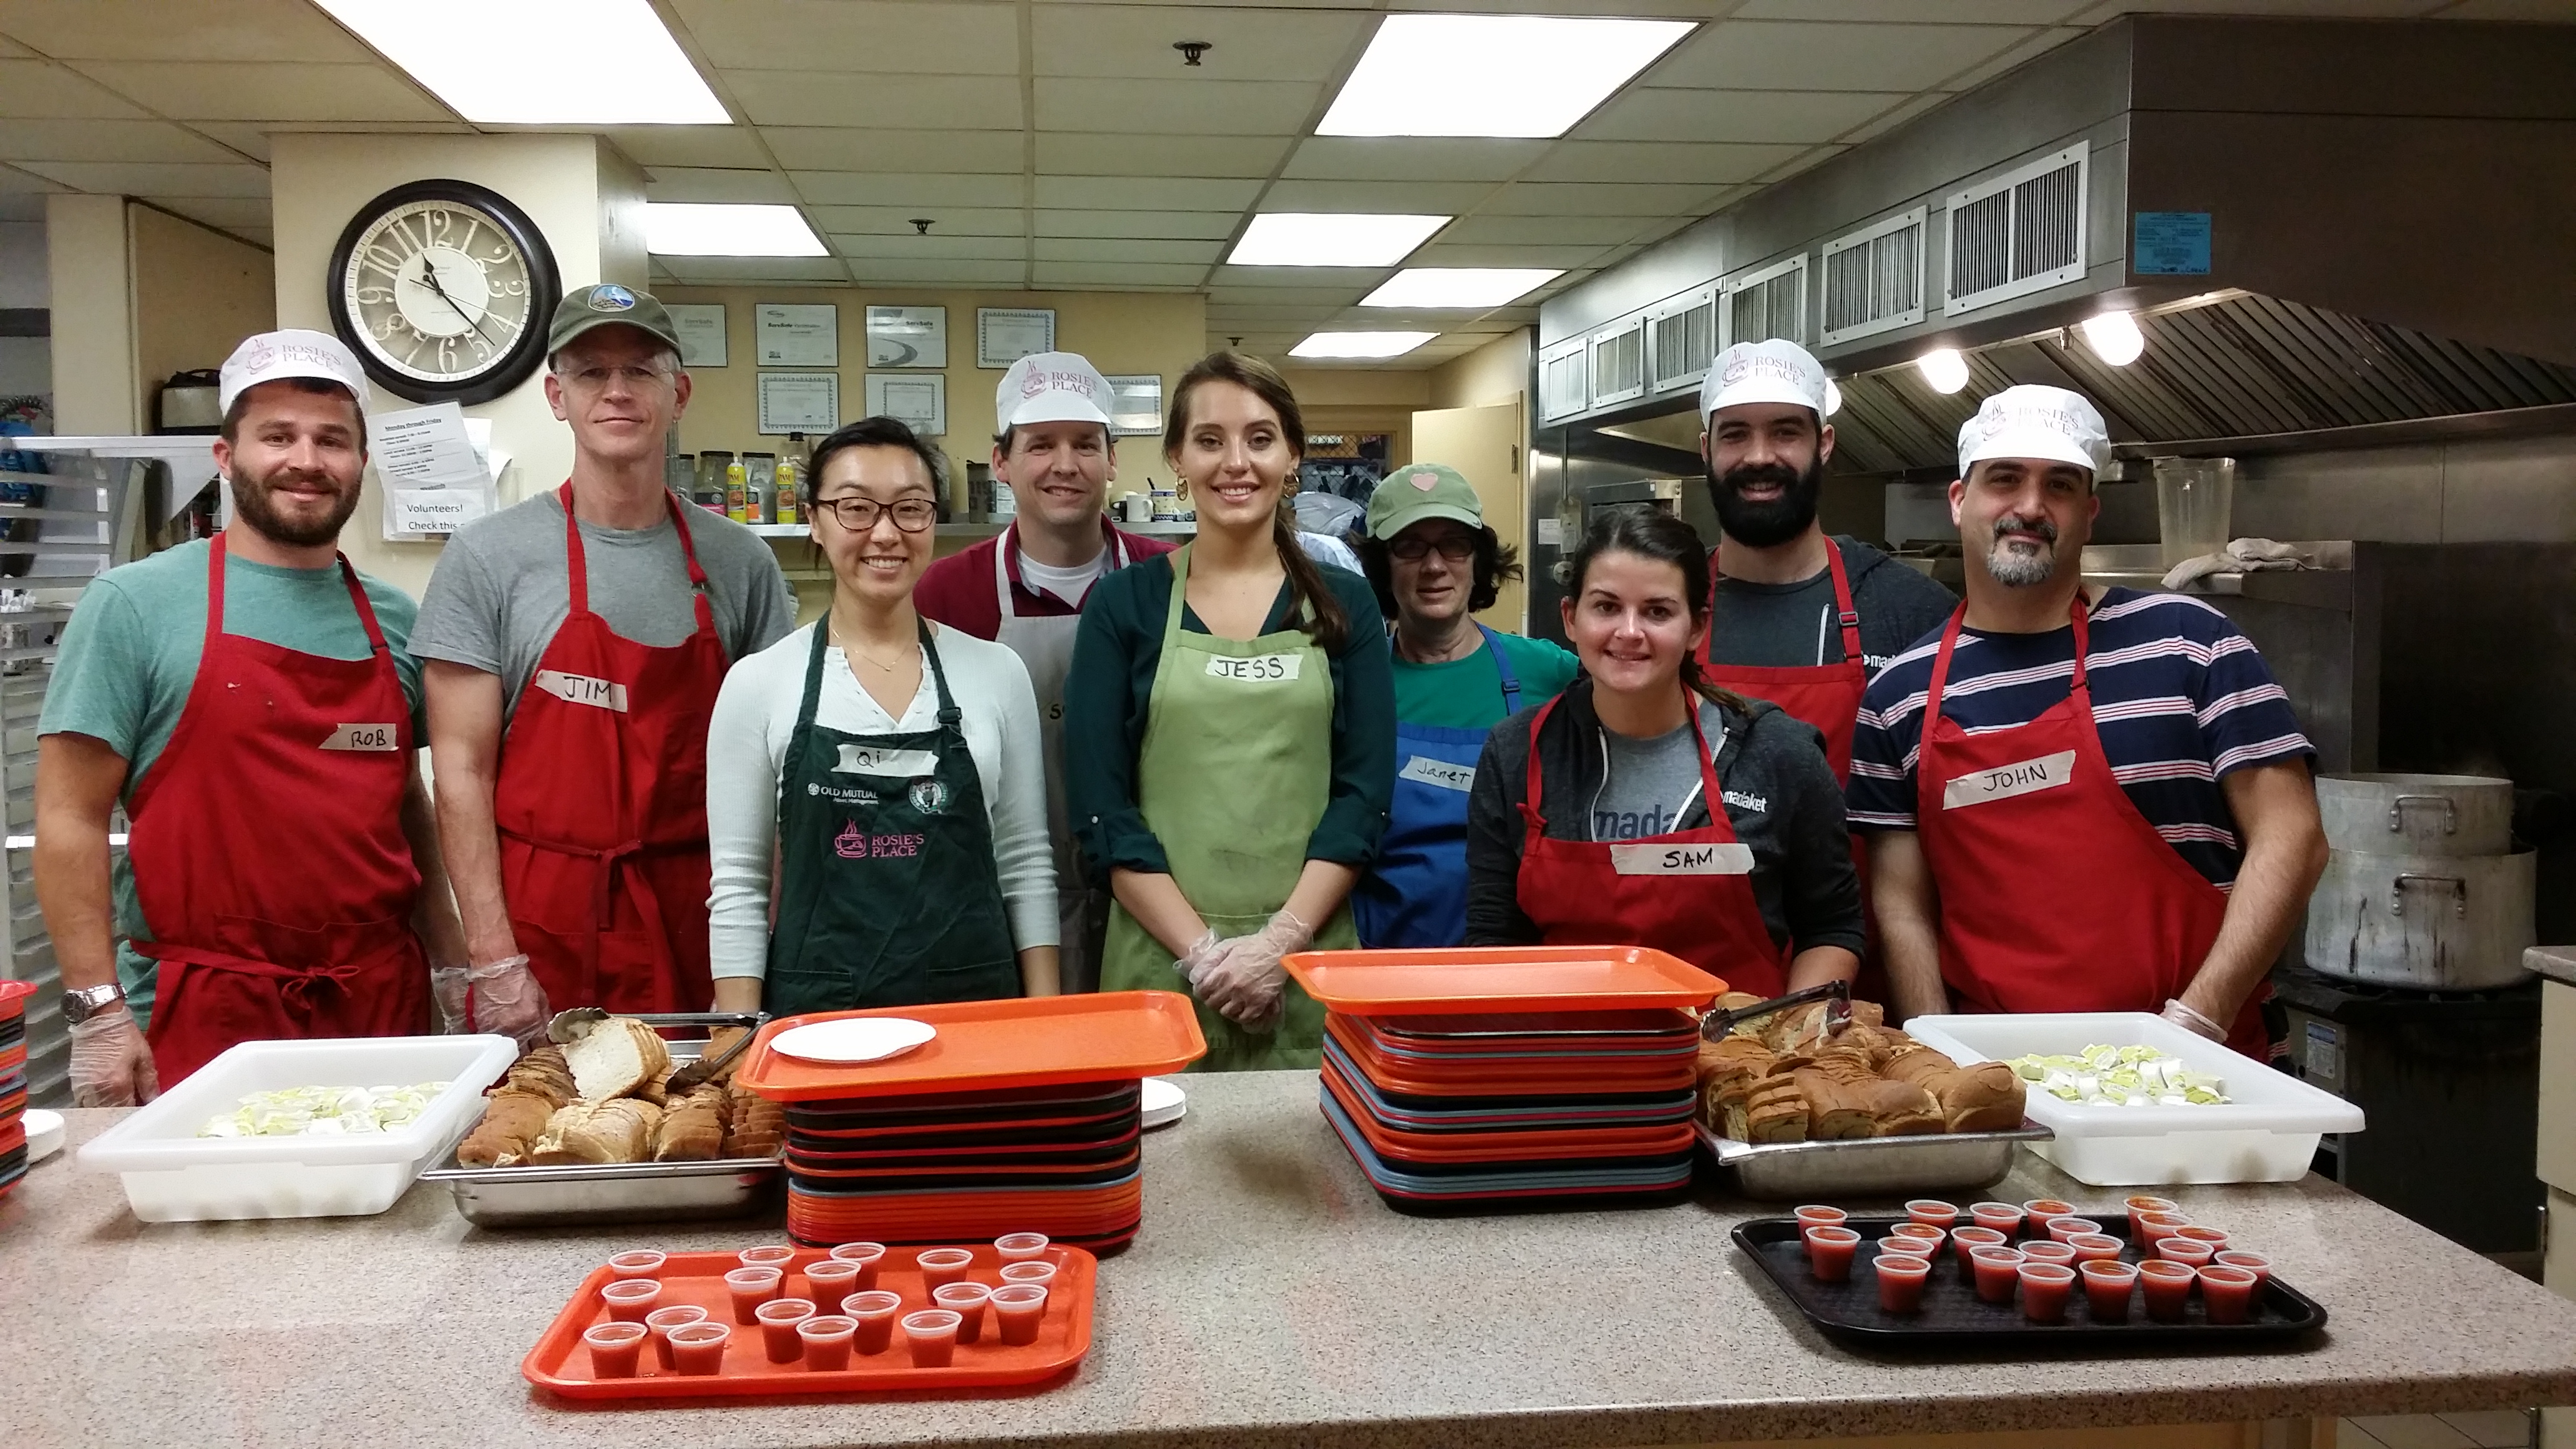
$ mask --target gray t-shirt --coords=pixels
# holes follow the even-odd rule
[[[1711,624],[1714,657],[1722,663],[1753,667],[1803,667],[1843,662],[1845,655],[1829,571],[1820,571],[1807,579],[1789,584],[1764,584],[1726,577],[1719,582]],[[1872,674],[1946,620],[1958,601],[1944,586],[1859,540],[1836,535],[1852,591],[1866,667]]]
[[[1600,735],[1607,758],[1604,783],[1589,812],[1591,839],[1596,842],[1630,841],[1674,833],[1704,784],[1694,734],[1687,724],[1660,736],[1636,740],[1605,729]],[[1717,707],[1704,700],[1698,701],[1699,727],[1712,761],[1723,745],[1726,724]]]
[[[462,664],[501,676],[505,689],[505,720],[569,612],[569,580],[563,510],[551,491],[468,525],[448,543],[427,585],[409,645],[416,656]],[[590,607],[619,636],[650,647],[682,644],[698,627],[678,532],[667,517],[648,529],[617,530],[581,523]],[[701,507],[684,504],[680,510],[707,578],[716,625],[729,658],[742,660],[784,637],[795,627],[796,603],[768,542],[745,527]]]

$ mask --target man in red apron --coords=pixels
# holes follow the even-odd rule
[[[2062,389],[2018,385],[1987,399],[1960,433],[1960,477],[1949,490],[1966,560],[1967,600],[1931,646],[1907,652],[1869,687],[1850,789],[1854,828],[1872,830],[1873,890],[1898,1011],[2158,1012],[2254,1057],[2266,1054],[2265,981],[2326,862],[2305,739],[2254,647],[2216,610],[2187,596],[2084,585],[2079,562],[2100,504],[2093,484],[2110,455],[2103,421],[2087,399]]]
[[[430,1030],[430,961],[462,964],[463,947],[440,868],[429,803],[416,768],[418,680],[404,643],[414,616],[408,596],[356,574],[335,544],[358,502],[365,456],[364,379],[354,355],[334,337],[302,330],[256,335],[238,348],[219,374],[224,421],[213,455],[230,488],[234,514],[223,533],[114,570],[94,581],[74,612],[40,727],[35,870],[40,901],[61,964],[77,1106],[143,1102],[241,1040],[420,1033]],[[125,864],[111,868],[109,817],[121,798],[131,823]]]
[[[425,596],[416,647],[425,660],[439,817],[471,955],[475,1026],[527,1037],[542,1031],[548,1007],[595,1005],[622,1012],[705,1011],[710,1003],[705,755],[709,714],[730,660],[772,643],[792,626],[795,605],[764,539],[706,510],[685,506],[665,487],[664,440],[691,395],[669,314],[653,296],[609,282],[568,292],[551,321],[547,400],[573,431],[574,468],[564,485],[470,525],[450,542]]]

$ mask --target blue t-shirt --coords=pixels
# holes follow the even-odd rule
[[[2236,825],[2218,781],[2240,768],[2314,756],[2287,700],[2256,648],[2218,609],[2190,596],[2111,588],[2090,616],[2088,673],[2094,720],[2114,776],[2146,821],[2207,879],[2223,888],[2232,884],[2243,856]],[[1891,662],[1870,684],[1858,715],[1848,796],[1850,824],[1858,831],[1916,828],[1917,766],[1925,705],[1940,638],[1937,629]],[[1971,733],[2023,726],[2068,696],[2074,663],[2071,626],[2037,634],[2002,634],[1963,628],[1944,695],[1942,714]]]

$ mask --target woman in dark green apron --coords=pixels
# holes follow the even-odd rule
[[[1382,832],[1393,771],[1394,709],[1383,621],[1366,580],[1307,560],[1283,506],[1304,440],[1296,401],[1276,372],[1254,360],[1219,352],[1182,377],[1171,403],[1164,447],[1198,514],[1193,544],[1103,578],[1086,605],[1067,688],[1067,785],[1078,840],[1115,895],[1101,967],[1101,989],[1190,990],[1210,1049],[1200,1069],[1314,1067],[1320,1057],[1323,1011],[1285,976],[1281,957],[1300,949],[1356,946],[1346,898]]]
[[[759,1008],[783,1014],[1044,994],[1056,990],[1056,944],[1014,942],[1014,921],[1053,920],[1052,865],[1046,859],[1035,703],[1023,667],[1001,646],[935,627],[914,612],[910,591],[932,553],[933,474],[925,446],[891,419],[870,419],[828,439],[816,451],[813,533],[834,567],[835,599],[824,619],[755,659],[768,725],[777,722],[787,698],[798,699],[776,770],[774,917],[761,978],[718,976],[719,1009]],[[1010,737],[1020,734],[1037,822],[1033,847],[1049,888],[1043,915],[1007,904],[985,774],[969,741],[968,707],[1005,717],[980,721],[993,756],[1008,763]],[[935,706],[928,727],[859,733],[818,723],[818,703],[834,672],[845,672],[896,722]],[[966,670],[999,671],[1005,689],[997,706],[961,675]],[[719,699],[716,739],[741,712]],[[714,956],[728,957],[721,928]]]

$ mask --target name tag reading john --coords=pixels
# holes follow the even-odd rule
[[[629,698],[626,686],[613,681],[554,670],[540,670],[530,681],[532,687],[547,693],[569,704],[604,709],[616,712],[628,712]]]
[[[839,758],[833,769],[835,773],[854,773],[905,779],[911,779],[933,775],[937,770],[938,758],[935,752],[925,750],[872,748],[843,742],[839,747]]]
[[[1271,654],[1245,657],[1210,655],[1206,670],[1210,677],[1251,682],[1292,681],[1298,680],[1303,656],[1299,654]]]
[[[2011,764],[1989,771],[1953,778],[1944,784],[1943,809],[1948,810],[2016,797],[2063,786],[2070,782],[2076,751],[2064,751]]]
[[[1750,847],[1740,842],[1694,845],[1614,844],[1608,847],[1615,872],[1623,876],[1725,876],[1750,874],[1755,861]]]
[[[1472,792],[1475,770],[1472,765],[1458,765],[1421,756],[1411,756],[1400,772],[1400,778],[1443,789],[1465,793]]]
[[[342,724],[321,742],[320,749],[333,751],[394,752],[398,749],[396,727],[391,724]]]

